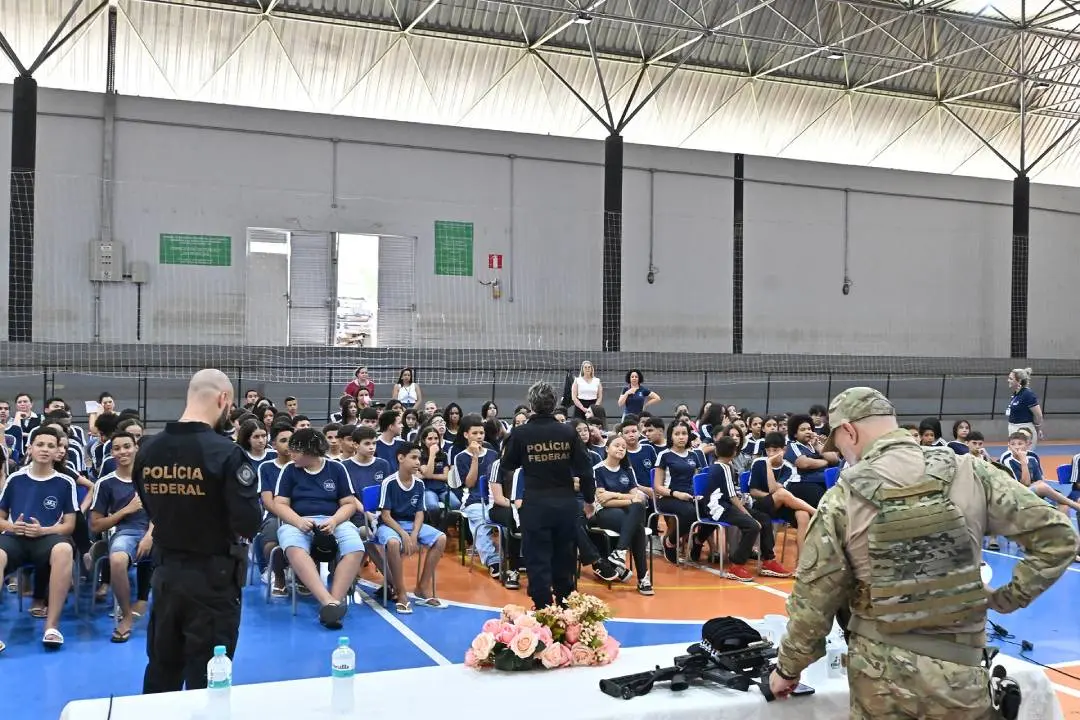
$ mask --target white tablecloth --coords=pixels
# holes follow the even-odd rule
[[[612,666],[517,673],[482,672],[459,665],[360,674],[355,677],[356,709],[349,717],[366,720],[399,717],[435,717],[441,720],[473,720],[486,715],[511,717],[515,720],[634,720],[725,720],[819,720],[848,718],[847,678],[829,679],[822,662],[809,669],[802,680],[816,689],[816,695],[767,704],[756,689],[743,693],[711,686],[694,687],[676,694],[665,685],[657,686],[651,694],[629,700],[615,699],[599,691],[599,680],[672,665],[674,657],[685,653],[685,643],[625,649]],[[331,679],[318,679],[236,686],[231,690],[231,720],[268,720],[275,717],[314,720],[341,718],[331,712]],[[110,720],[194,720],[205,717],[206,691],[115,698]],[[999,660],[1023,688],[1023,720],[1064,720],[1051,683],[1039,667],[999,655]],[[71,702],[65,707],[60,720],[102,720],[108,716],[108,699]]]

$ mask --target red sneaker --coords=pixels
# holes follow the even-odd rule
[[[765,561],[761,564],[760,574],[764,576],[780,578],[786,578],[791,577],[792,573],[787,570],[774,559]]]
[[[741,582],[752,582],[754,578],[751,572],[743,565],[731,564],[726,567],[724,571],[724,577]]]

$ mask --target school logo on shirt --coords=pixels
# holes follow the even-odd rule
[[[336,484],[332,478],[324,480],[323,485],[324,490],[329,493],[333,493],[336,489]]]
[[[411,506],[415,507],[418,505],[419,501],[419,496],[415,495],[410,498],[410,502]]]
[[[653,466],[653,462],[649,459],[645,459],[643,462],[643,467],[646,469],[651,469]]]
[[[624,487],[624,488],[629,486],[630,482],[628,477],[625,473],[621,473],[618,477],[618,481],[620,485]]]
[[[374,480],[380,482],[384,479],[384,472],[379,471],[381,472],[376,472],[374,475]]]
[[[692,459],[688,459],[688,464],[691,470],[697,469],[697,465],[696,460]]]
[[[59,507],[59,503],[57,498],[53,496],[48,496],[43,502],[44,508],[51,511],[55,510]]]

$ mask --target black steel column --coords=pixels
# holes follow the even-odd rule
[[[1027,358],[1029,266],[1030,194],[1030,179],[1025,175],[1019,175],[1014,181],[1013,204],[1013,230],[1011,280],[1011,358]]]
[[[623,201],[623,138],[616,133],[607,138],[605,145],[604,224],[602,309],[603,320],[602,329],[603,351],[608,352],[617,352],[621,350],[622,229],[621,225]]]
[[[8,337],[10,342],[31,342],[33,335],[33,289],[36,147],[37,97],[37,83],[32,77],[24,75],[15,79],[12,108],[12,139],[11,162],[9,271],[8,292],[9,298]]]
[[[734,159],[733,184],[733,215],[734,219],[733,232],[732,277],[732,313],[733,323],[732,334],[732,354],[743,354],[743,304],[744,292],[743,288],[744,274],[743,256],[744,242],[743,214],[744,210],[744,154],[735,154]]]

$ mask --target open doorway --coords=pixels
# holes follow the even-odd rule
[[[335,346],[362,347],[373,347],[378,345],[378,316],[380,240],[378,236],[339,233],[338,238],[337,273],[337,295],[334,342]]]

